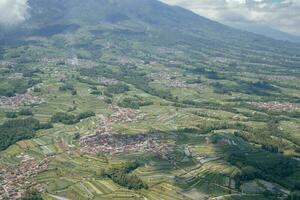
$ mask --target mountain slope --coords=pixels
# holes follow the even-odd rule
[[[199,16],[189,11],[179,7],[169,6],[155,0],[126,0],[122,1],[116,0],[89,0],[85,1],[73,0],[52,1],[40,0],[30,0],[29,4],[31,8],[31,17],[24,27],[24,31],[30,33],[34,29],[43,28],[57,24],[78,23],[82,25],[111,24],[118,26],[131,25],[135,28],[145,30],[153,28],[165,31],[168,35],[171,32],[177,32],[207,40],[214,40],[218,42],[232,42],[236,43],[245,42],[251,45],[253,41],[268,46],[271,42],[273,45],[281,48],[287,44],[276,42],[260,36],[236,30]]]
[[[241,23],[242,24],[237,23],[239,24],[229,24],[229,25],[238,29],[244,30],[262,35],[275,39],[284,41],[288,41],[296,43],[300,43],[300,37],[295,35],[293,35],[277,30],[271,28],[266,26],[258,25],[252,24],[254,25],[249,24],[245,24]]]

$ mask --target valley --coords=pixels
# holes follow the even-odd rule
[[[241,199],[299,199],[300,181],[300,45],[269,39],[262,36],[236,30],[197,16],[185,10],[150,0],[141,0],[137,5],[136,0],[112,1],[101,0],[101,6],[94,0],[82,5],[76,0],[63,0],[60,8],[55,0],[45,6],[45,0],[29,0],[31,7],[44,12],[43,17],[39,16],[40,12],[33,12],[29,21],[19,28],[21,36],[9,34],[0,39],[0,199],[17,199],[23,197],[26,192],[34,189],[40,193],[45,200],[126,199],[164,200]],[[69,12],[63,12],[63,8],[71,5]]]

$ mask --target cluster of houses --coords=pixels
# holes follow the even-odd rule
[[[168,81],[172,80],[172,76],[166,72],[162,72],[164,71],[160,72],[154,72],[147,75],[147,77],[151,78],[155,80],[163,80]]]
[[[265,109],[275,111],[293,111],[299,109],[299,106],[296,104],[285,102],[280,102],[274,101],[272,102],[253,102],[249,103],[261,109]]]
[[[261,75],[260,77],[263,79],[265,79],[269,81],[298,81],[299,79],[298,77],[294,76],[278,75],[279,76],[271,75],[273,76],[269,75],[268,76],[266,75]]]
[[[103,153],[112,154],[146,151],[155,153],[161,155],[162,157],[166,155],[170,151],[170,147],[166,144],[153,139],[145,134],[132,135],[122,134],[112,133],[114,134],[98,134],[85,137],[80,140],[81,147],[81,151],[86,153],[93,154]]]
[[[0,63],[0,67],[6,67],[13,66],[16,64],[13,62],[5,60],[1,60]]]
[[[197,84],[189,84],[184,81],[180,80],[175,80],[177,79],[173,80],[171,80],[173,81],[165,85],[168,87],[175,88],[194,88],[198,87]]]
[[[85,59],[80,59],[76,56],[75,56],[71,58],[43,58],[39,60],[42,62],[48,64],[52,64],[56,65],[59,64],[63,65],[78,66],[85,68],[91,68],[97,66],[97,63],[93,61]]]
[[[128,122],[136,122],[142,120],[145,116],[145,114],[140,112],[140,111],[128,108],[123,108],[113,105],[109,107],[111,109],[113,113],[108,117],[106,117],[102,115],[99,116],[99,121],[96,130],[96,134],[109,134],[113,133],[113,127],[112,129],[113,123]]]
[[[41,161],[37,161],[33,158],[28,156],[29,155],[22,155],[22,159],[21,163],[17,166],[10,166],[0,167],[0,175],[3,179],[0,183],[0,199],[7,197],[10,199],[19,199],[26,189],[34,185],[34,183],[30,181],[30,178],[35,175],[48,169],[49,158],[45,158],[45,159]],[[35,185],[34,187],[39,190],[43,190],[45,186],[41,185]]]
[[[15,96],[9,97],[4,96],[0,96],[0,106],[11,107],[16,108],[20,106],[28,105],[32,105],[39,104],[43,102],[43,100],[41,97],[37,96],[33,96],[33,95],[29,93],[24,93],[26,94],[19,94]]]
[[[156,73],[150,73],[148,76],[149,78],[160,81],[163,81],[165,86],[167,87],[174,88],[194,88],[198,86],[195,84],[189,84],[184,81],[177,79],[173,77],[169,74],[165,72],[158,72]]]
[[[80,139],[81,151],[85,153],[94,154],[103,153],[114,154],[130,152],[143,151],[150,151],[157,154],[163,156],[170,151],[170,147],[163,143],[158,140],[154,139],[155,138],[162,137],[158,134],[143,134],[133,135],[121,134],[114,132],[112,127],[113,123],[126,122],[135,122],[144,118],[145,115],[137,110],[126,108],[122,108],[114,105],[110,107],[113,113],[109,116],[111,117],[100,116],[99,124],[96,130],[96,134],[81,137]]]
[[[106,86],[110,85],[114,85],[118,84],[118,81],[114,79],[111,79],[103,77],[99,77],[98,80],[100,84],[101,82],[101,84]]]
[[[110,107],[113,113],[110,117],[111,121],[116,123],[123,122],[136,122],[144,119],[145,115],[146,114],[142,113],[138,110],[127,108],[123,108],[118,106],[112,105]]]
[[[63,62],[65,62],[65,64],[73,66],[78,66],[82,68],[91,68],[97,66],[97,63],[91,60],[84,59],[80,59],[76,56],[72,57],[74,58],[67,59]]]

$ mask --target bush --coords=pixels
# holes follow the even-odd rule
[[[59,91],[67,91],[68,90],[73,91],[74,90],[74,86],[72,84],[68,83],[65,84],[59,87]]]
[[[80,139],[81,136],[79,132],[76,132],[74,135],[74,140],[76,140]]]
[[[78,116],[66,113],[58,112],[60,113],[57,113],[51,117],[51,122],[54,123],[60,123],[58,122],[69,125],[77,123],[81,120],[92,116],[95,116],[95,113],[93,112],[86,112],[80,113]]]
[[[118,84],[110,85],[106,88],[107,93],[112,94],[118,94],[123,93],[129,91],[129,86],[121,83],[116,83]]]
[[[113,168],[108,171],[103,171],[101,172],[102,176],[105,176],[110,178],[116,183],[129,189],[139,190],[140,189],[147,189],[148,187],[139,177],[133,174],[128,174],[140,166],[140,163],[136,161],[129,163],[121,167],[117,168]]]
[[[118,103],[118,106],[127,108],[138,109],[142,106],[146,106],[151,105],[154,103],[150,101],[144,101],[139,98],[129,97],[125,97],[127,98],[121,99],[123,100]]]
[[[95,95],[102,95],[101,91],[95,90],[93,92],[92,90],[90,94]]]
[[[241,181],[248,181],[256,179],[254,178],[259,178],[260,176],[259,172],[254,167],[250,166],[245,166],[247,167],[242,167],[240,177],[239,177]]]
[[[40,124],[39,128],[42,129],[49,129],[53,128],[53,124],[51,123],[44,123]]]
[[[77,95],[77,91],[76,90],[72,90],[74,91],[71,91],[71,93],[73,96]]]
[[[41,193],[36,190],[28,190],[21,199],[22,200],[43,200]]]
[[[51,118],[51,122],[54,123],[60,123],[58,122],[65,124],[74,124],[80,121],[76,118],[76,116],[74,115],[60,112],[58,113],[57,113],[53,116]]]
[[[29,109],[23,109],[19,111],[19,115],[28,116],[32,116],[33,114],[31,110]]]
[[[17,118],[17,113],[15,112],[7,112],[6,115],[7,118]]]
[[[37,93],[40,92],[41,92],[41,88],[37,87],[36,87],[32,90]]]
[[[87,111],[89,112],[84,112],[79,114],[77,117],[78,121],[79,120],[85,119],[90,117],[95,116],[95,112]]]
[[[300,192],[291,192],[288,197],[287,199],[290,200],[300,200]]]

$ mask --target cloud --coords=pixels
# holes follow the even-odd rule
[[[169,4],[182,6],[208,18],[227,24],[250,23],[269,26],[269,27],[286,32],[298,35],[300,35],[300,0],[160,0]]]
[[[0,0],[0,25],[9,26],[13,26],[26,20],[29,16],[29,7],[27,3],[28,0]]]

